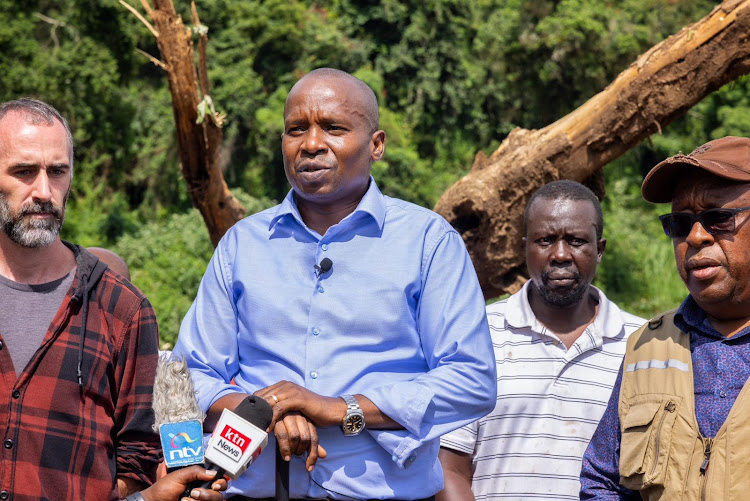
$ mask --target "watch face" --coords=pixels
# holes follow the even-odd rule
[[[349,416],[344,424],[345,432],[350,433],[357,433],[361,431],[364,426],[364,418],[360,415],[355,414]]]

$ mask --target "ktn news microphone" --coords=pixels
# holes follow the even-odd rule
[[[202,423],[205,416],[197,403],[194,387],[186,361],[164,356],[160,356],[158,361],[154,386],[153,407],[155,418],[153,429],[159,433],[165,463],[168,471],[204,462],[203,435]]]
[[[218,473],[214,480],[207,482],[202,486],[207,488],[213,481],[224,476],[236,479],[253,463],[266,447],[268,443],[268,434],[266,430],[269,426],[273,417],[273,411],[270,405],[262,398],[254,396],[248,396],[232,411],[224,408],[206,447],[205,458],[208,468],[215,469]]]

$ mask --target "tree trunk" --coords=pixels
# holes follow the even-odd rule
[[[154,9],[150,7],[147,0],[140,0],[153,23],[162,61],[154,61],[166,70],[172,99],[182,173],[187,183],[193,204],[200,212],[208,229],[210,238],[214,246],[231,226],[244,216],[245,209],[229,190],[223,176],[219,160],[219,156],[223,135],[220,126],[223,119],[209,107],[210,101],[207,76],[205,72],[205,50],[200,53],[200,82],[195,63],[191,31],[185,27],[180,16],[176,13],[172,0],[154,0]],[[207,36],[204,30],[199,32],[200,43],[204,47]],[[199,26],[199,21],[193,4],[193,21],[195,26]],[[205,113],[199,113],[200,103],[207,107]],[[200,123],[196,123],[200,115],[203,119]]]
[[[478,274],[486,298],[516,292],[525,281],[525,262],[522,247],[524,209],[531,194],[542,185],[557,179],[594,180],[604,166],[653,133],[658,132],[706,96],[730,81],[750,72],[750,0],[727,0],[698,22],[683,29],[643,54],[605,89],[573,112],[541,130],[515,129],[489,158],[481,152],[477,154],[470,172],[443,195],[435,207],[463,236]]]

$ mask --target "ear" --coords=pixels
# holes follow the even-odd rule
[[[601,263],[601,260],[606,247],[606,239],[603,239],[603,238],[598,241],[597,246],[597,250],[598,254],[597,263]]]
[[[371,139],[371,157],[373,162],[379,161],[383,156],[385,151],[386,133],[382,130],[378,130],[372,134]]]

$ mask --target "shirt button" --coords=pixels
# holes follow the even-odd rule
[[[20,391],[16,389],[12,392],[12,396],[14,399],[18,399],[20,396]]]
[[[721,390],[719,394],[719,395],[721,398],[725,398],[726,396],[726,394],[724,390]]]
[[[313,379],[317,379],[318,377],[318,373],[316,371],[312,371],[310,374],[310,377]]]
[[[4,443],[5,448],[7,449],[11,449],[13,446],[13,442],[11,439],[7,439]]]
[[[322,286],[318,286],[317,290],[318,290],[319,293],[323,293],[324,292],[324,288]]]
[[[323,251],[327,251],[328,249],[328,245],[326,244],[322,244],[321,248]]]
[[[1,491],[0,494],[0,499],[5,500],[9,498],[9,493],[6,491]]]
[[[318,328],[314,328],[312,331],[312,332],[314,336],[318,336],[320,334],[320,330]]]

